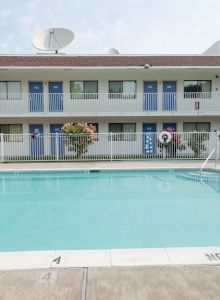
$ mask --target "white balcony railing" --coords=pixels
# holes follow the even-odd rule
[[[128,94],[116,93],[94,93],[72,94],[63,94],[59,93],[55,94],[48,94],[44,93],[38,94],[0,94],[0,115],[26,114],[30,115],[33,113],[45,114],[59,112],[59,113],[84,114],[105,114],[112,113],[125,114],[127,113],[132,114],[134,113],[143,115],[152,113],[156,114],[171,113],[180,113],[185,114],[189,113],[220,114],[220,92],[215,92],[211,93],[205,92],[199,93],[146,93]]]

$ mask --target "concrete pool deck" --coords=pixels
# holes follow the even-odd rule
[[[167,160],[151,160],[149,161],[116,161],[108,162],[110,161],[88,162],[32,162],[10,163],[0,163],[0,171],[3,170],[40,170],[57,169],[61,170],[63,169],[71,170],[102,169],[139,169],[162,168],[193,168],[200,169],[205,160],[177,160],[173,161]],[[210,161],[206,164],[205,168],[209,168],[220,169],[220,165],[219,162],[215,168],[215,161]]]
[[[49,270],[13,271],[0,272],[0,299],[3,300],[220,300],[220,268],[212,266],[185,266],[183,267],[134,267],[125,268],[121,267],[115,268],[82,268]]]

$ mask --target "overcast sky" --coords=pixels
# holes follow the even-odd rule
[[[106,54],[109,48],[116,48],[123,54],[195,54],[200,53],[207,49],[211,44],[220,39],[220,0],[109,0],[21,0],[2,0],[0,12],[0,54],[7,54],[19,53],[24,54],[33,54],[38,52],[32,45],[32,38],[38,32],[50,27],[62,27],[67,28],[73,31],[75,35],[75,39],[73,43],[65,49],[64,53],[83,54]]]

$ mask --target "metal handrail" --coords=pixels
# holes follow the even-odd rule
[[[216,150],[216,148],[214,148],[209,155],[205,161],[200,169],[200,177],[202,175],[202,171],[204,167],[212,155]]]

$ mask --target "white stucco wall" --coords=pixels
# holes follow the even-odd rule
[[[2,70],[0,74],[0,81],[15,80],[21,80],[22,86],[22,93],[28,94],[28,81],[43,81],[45,96],[47,99],[48,91],[48,81],[63,81],[63,93],[67,95],[70,91],[70,81],[75,80],[98,80],[98,93],[108,94],[108,80],[136,80],[137,84],[137,93],[143,93],[144,81],[158,81],[158,93],[162,93],[163,87],[163,81],[167,81],[171,80],[177,82],[177,92],[183,93],[184,80],[212,80],[212,92],[220,92],[220,76],[216,78],[219,74],[217,70],[206,69],[170,70],[163,69],[159,70],[154,68],[147,70],[139,68],[138,70],[129,69],[125,70],[46,70]],[[199,114],[193,116],[189,114],[182,116],[177,116],[172,112],[166,114],[162,112],[152,114],[140,114],[130,111],[129,114],[124,112],[120,115],[113,112],[101,116],[98,111],[96,115],[91,115],[87,114],[77,115],[70,112],[67,117],[61,112],[56,113],[56,116],[48,115],[39,113],[27,116],[22,116],[22,105],[18,100],[18,106],[21,113],[13,116],[4,115],[0,116],[0,124],[23,124],[23,134],[29,134],[29,124],[44,124],[44,134],[50,133],[50,124],[62,124],[66,122],[91,122],[99,124],[99,133],[104,133],[108,132],[108,123],[136,123],[136,132],[142,132],[143,128],[143,123],[157,123],[157,131],[163,130],[163,122],[172,122],[177,123],[177,131],[183,131],[183,122],[211,122],[211,131],[220,131],[220,113],[214,111],[212,116]],[[5,143],[5,150],[7,153],[16,154],[22,153],[26,154],[30,153],[30,142],[24,143]],[[118,148],[118,153],[142,153],[143,142],[141,138],[138,143],[130,142],[118,142],[120,145],[120,152]],[[109,142],[102,142],[102,144],[100,139],[89,151],[94,154],[99,152],[104,153],[109,153]],[[45,143],[45,149],[46,153],[50,153],[49,141]],[[220,96],[218,102],[220,106]],[[183,104],[186,99],[182,99]],[[136,102],[136,99],[131,100]]]

